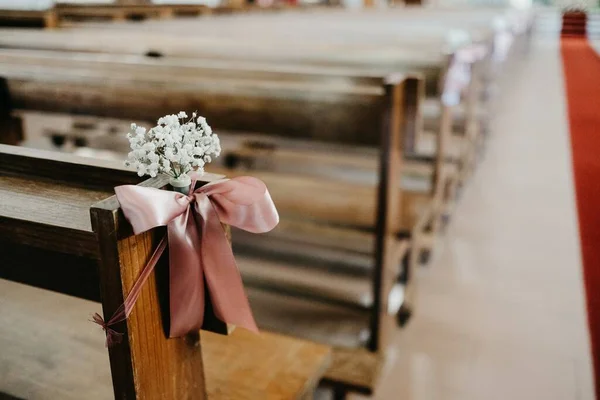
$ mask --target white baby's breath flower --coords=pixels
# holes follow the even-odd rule
[[[126,165],[136,169],[139,176],[148,175],[153,177],[160,173],[166,173],[176,178],[193,170],[202,171],[206,163],[219,156],[221,150],[219,138],[212,131],[205,118],[192,113],[192,121],[183,121],[188,117],[186,113],[182,111],[175,115],[169,115],[159,118],[156,126],[149,130],[131,123],[131,129],[127,136],[130,143],[131,151],[128,155]]]
[[[140,177],[146,174],[147,174],[147,169],[145,164],[139,163],[137,166],[137,173]]]
[[[149,153],[148,156],[147,155],[149,161],[153,163],[158,163],[160,160],[160,156],[158,154],[154,153]]]
[[[152,152],[156,149],[156,145],[152,142],[147,142],[143,144],[142,149],[148,152]]]
[[[139,162],[139,159],[145,157],[147,153],[145,150],[141,149],[137,148],[139,149],[134,150],[134,153],[136,157],[138,160]]]

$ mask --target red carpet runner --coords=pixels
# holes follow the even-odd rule
[[[561,40],[561,48],[566,86],[573,164],[583,261],[583,271],[586,291],[588,315],[596,384],[596,398],[600,400],[600,58],[585,38],[563,38]]]

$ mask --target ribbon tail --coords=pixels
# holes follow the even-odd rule
[[[204,274],[215,314],[221,321],[241,327],[249,330],[258,333],[258,328],[254,319],[247,296],[244,289],[242,279],[230,245],[213,204],[206,195],[198,196],[196,221],[201,230],[201,257]]]
[[[184,336],[190,332],[199,331],[203,323],[205,306],[204,277],[200,259],[201,244],[195,219],[191,215],[191,206],[187,211],[173,220],[168,225],[169,249],[169,288],[170,318],[169,337],[172,338]]]

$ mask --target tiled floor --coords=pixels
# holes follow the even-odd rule
[[[558,38],[535,38],[530,54],[514,64],[506,73],[489,144],[479,168],[463,194],[453,218],[430,264],[419,271],[419,301],[416,315],[407,329],[397,335],[395,362],[389,368],[377,394],[376,399],[429,400],[476,400],[593,399],[593,391],[571,167]]]

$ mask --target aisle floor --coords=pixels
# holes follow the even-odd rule
[[[407,329],[397,334],[393,363],[387,370],[376,398],[412,400],[455,400],[536,399],[585,400],[594,398],[571,165],[567,118],[558,38],[535,38],[529,54],[506,71],[492,126],[492,135],[478,170],[463,192],[454,216],[429,265],[419,270],[419,294],[416,314]]]

